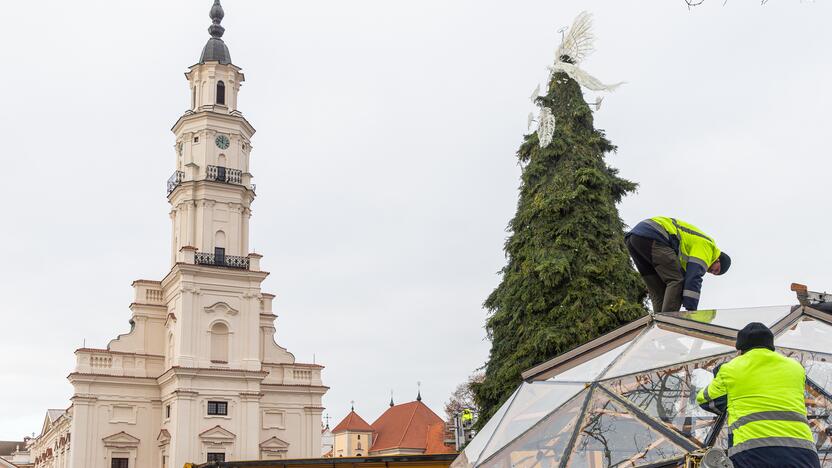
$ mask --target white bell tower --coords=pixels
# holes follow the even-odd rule
[[[327,391],[321,380],[322,365],[296,362],[295,356],[276,343],[276,316],[271,307],[275,296],[260,289],[268,273],[260,269],[261,256],[249,250],[249,222],[255,191],[250,170],[251,139],[256,131],[238,110],[238,94],[245,75],[232,63],[221,23],[224,13],[219,0],[214,0],[211,10],[210,36],[198,62],[185,73],[190,89],[190,106],[171,128],[175,136],[175,170],[167,184],[167,198],[171,206],[171,268],[161,280],[135,280],[129,332],[115,337],[105,349],[83,348],[76,351],[76,370],[68,377],[73,386],[70,468],[144,467],[174,467],[196,462],[320,457],[321,398]]]
[[[168,199],[171,204],[172,234],[172,263],[188,261],[192,250],[196,263],[243,267],[247,265],[249,250],[249,221],[255,193],[249,166],[251,149],[251,138],[256,131],[237,109],[237,98],[241,84],[245,78],[240,68],[232,64],[228,48],[221,38],[225,29],[219,24],[225,14],[218,0],[210,10],[212,25],[208,28],[211,37],[203,50],[199,63],[192,65],[186,75],[191,93],[190,109],[177,121],[172,130],[176,136],[176,169],[168,182]]]

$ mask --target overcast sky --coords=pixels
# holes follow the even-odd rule
[[[789,282],[800,281],[815,289],[832,288],[829,248],[829,112],[832,107],[831,4],[781,0],[767,2],[710,0],[690,12],[681,1],[388,1],[225,1],[225,38],[234,60],[247,74],[238,106],[257,129],[251,166],[259,189],[252,221],[252,246],[264,255],[263,267],[271,272],[262,289],[276,294],[277,340],[301,361],[325,364],[326,411],[336,424],[355,399],[358,412],[371,423],[385,409],[392,388],[397,402],[413,400],[420,380],[424,399],[438,414],[453,388],[487,360],[482,302],[499,281],[505,228],[516,206],[519,171],[514,154],[524,135],[532,88],[544,79],[560,33],[583,8],[596,14],[597,51],[582,66],[604,82],[628,82],[604,100],[595,122],[620,149],[607,160],[641,188],[619,206],[628,225],[658,214],[676,216],[705,229],[734,260],[730,274],[704,281],[702,308],[792,303]],[[82,345],[101,347],[128,328],[133,279],[161,279],[170,268],[170,225],[164,183],[175,167],[174,138],[169,129],[190,103],[183,72],[197,60],[208,35],[210,0],[72,1],[4,1],[0,30],[3,154],[0,284],[0,439],[11,440],[39,430],[47,408],[67,408],[72,390],[66,379],[74,366],[74,350]]]

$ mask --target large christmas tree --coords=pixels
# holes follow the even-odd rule
[[[480,407],[479,425],[484,424],[521,381],[522,371],[595,338],[643,315],[644,285],[631,265],[624,243],[624,226],[616,206],[624,195],[635,190],[636,184],[617,176],[617,170],[607,165],[603,157],[616,149],[593,124],[593,114],[582,93],[581,85],[596,90],[610,89],[576,66],[590,48],[589,15],[581,14],[558,51],[546,94],[535,100],[541,109],[538,132],[526,135],[517,155],[523,167],[517,212],[509,224],[510,236],[504,246],[508,262],[502,271],[502,281],[484,303],[490,314],[486,327],[492,346],[483,381],[473,387]]]

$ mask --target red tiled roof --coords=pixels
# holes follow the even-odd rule
[[[355,412],[352,411],[330,432],[335,433],[347,431],[368,432],[373,432],[373,428]]]
[[[393,449],[422,449],[425,454],[436,453],[452,453],[453,449],[444,445],[444,421],[419,400],[391,407],[376,420],[371,426],[376,432],[371,452]]]

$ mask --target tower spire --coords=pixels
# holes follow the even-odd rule
[[[221,24],[224,17],[224,11],[219,0],[215,0],[209,12],[212,23],[207,30],[211,36],[204,48],[199,63],[203,63],[212,61],[216,61],[222,64],[231,64],[231,58],[228,48],[222,39],[225,29]]]
[[[392,407],[394,406],[393,394],[393,390],[391,388],[390,393],[390,399],[389,406]]]
[[[416,401],[422,401],[421,392],[421,383],[420,380],[417,384],[418,389]]]
[[[212,20],[212,25],[208,29],[209,34],[214,38],[220,38],[223,36],[225,29],[220,23],[224,17],[224,11],[221,5],[220,0],[214,0],[214,4],[212,6],[210,10],[209,15]]]

